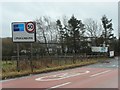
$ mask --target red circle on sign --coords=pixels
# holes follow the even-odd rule
[[[35,26],[34,22],[27,22],[25,26],[27,32],[30,33],[34,32],[35,28]]]

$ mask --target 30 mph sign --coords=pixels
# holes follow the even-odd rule
[[[35,23],[33,22],[27,22],[25,28],[26,26],[26,31],[29,33],[33,33],[35,30]]]

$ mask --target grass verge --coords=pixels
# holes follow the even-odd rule
[[[72,68],[84,66],[97,63],[99,61],[97,60],[93,59],[88,61],[85,60],[84,62],[74,63],[76,64],[65,65],[54,67],[46,68],[34,69],[34,71],[32,72],[29,70],[17,72],[17,71],[6,73],[2,73],[2,80],[10,78],[14,78],[18,77],[25,76],[32,74],[37,74],[51,72],[52,71],[63,70]]]

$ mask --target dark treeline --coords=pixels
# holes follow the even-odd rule
[[[112,32],[114,30],[112,26],[112,19],[109,20],[105,15],[101,17],[100,22],[98,22],[90,18],[87,19],[83,21],[78,19],[73,15],[69,18],[65,16],[61,19],[54,20],[54,21],[49,17],[42,17],[38,18],[35,20],[36,24],[36,41],[37,42],[33,43],[33,55],[36,56],[55,55],[67,55],[78,54],[76,55],[85,54],[93,54],[91,51],[91,46],[108,46],[109,48],[109,50],[114,50],[116,55],[118,55],[119,50],[120,52],[120,47],[118,46],[120,43],[120,38],[118,39],[116,38]],[[2,56],[5,57],[10,57],[7,59],[11,59],[11,56],[16,56],[16,48],[17,44],[12,42],[12,38],[2,38]],[[19,43],[20,49],[20,55],[25,55],[29,56],[30,54],[30,43]],[[4,58],[3,59],[4,61]]]

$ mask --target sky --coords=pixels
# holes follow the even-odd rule
[[[114,1],[108,2],[81,2],[75,1],[74,3],[74,0],[68,2],[64,2],[65,1],[63,0],[63,2],[48,2],[49,1],[43,2],[39,2],[33,1],[27,2],[21,1],[23,2],[17,2],[13,1],[9,2],[2,2],[0,6],[0,14],[1,12],[0,19],[2,21],[0,21],[2,28],[2,33],[1,37],[12,37],[11,23],[14,22],[25,22],[32,21],[42,16],[48,16],[52,18],[54,20],[60,19],[64,16],[67,16],[69,18],[74,14],[75,17],[78,17],[76,18],[83,21],[87,18],[94,18],[92,19],[99,21],[97,22],[101,22],[101,19],[103,15],[105,15],[109,18],[107,19],[112,19],[113,27],[115,36],[118,36],[118,2],[112,2]]]

